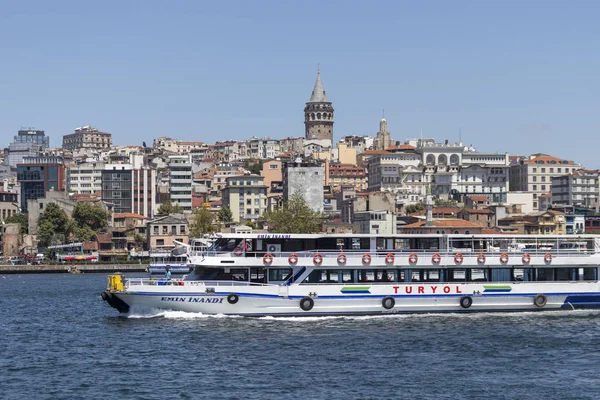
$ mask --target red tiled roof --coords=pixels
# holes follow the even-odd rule
[[[469,196],[470,199],[474,201],[488,201],[488,198],[485,196]]]
[[[432,227],[457,228],[481,228],[481,226],[475,223],[468,221],[460,219],[450,218],[446,218],[442,219],[432,219]],[[400,227],[401,229],[412,228],[417,228],[422,227],[426,224],[426,220],[421,220],[414,223],[406,225]]]

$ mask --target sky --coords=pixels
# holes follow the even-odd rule
[[[376,135],[383,114],[394,141],[420,137],[462,142],[482,152],[528,155],[540,152],[579,162],[588,169],[600,169],[600,115],[599,109],[600,79],[600,1],[425,1],[310,1],[176,1],[45,1],[0,1],[0,146],[5,147],[21,127],[36,127],[51,136],[51,146],[61,146],[62,136],[86,124],[112,134],[115,145],[151,143],[154,137],[166,136],[211,143],[220,140],[268,136],[275,138],[304,136],[303,109],[313,89],[318,64],[325,89],[335,111],[334,141],[351,134]]]

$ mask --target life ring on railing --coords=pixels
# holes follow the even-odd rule
[[[552,254],[550,253],[546,253],[544,256],[544,261],[547,263],[551,263],[552,261]]]
[[[478,263],[483,264],[486,262],[486,258],[484,254],[482,253],[480,253],[477,258]]]
[[[409,262],[413,264],[417,263],[418,259],[418,257],[416,253],[411,253],[409,256]]]
[[[500,262],[503,263],[507,263],[509,259],[509,255],[506,253],[502,253],[500,256]]]
[[[370,264],[372,259],[369,253],[365,253],[362,257],[362,262],[365,264]]]
[[[455,262],[459,264],[463,262],[464,258],[463,254],[459,252],[457,253],[455,253],[454,258]]]
[[[297,254],[293,253],[289,255],[288,260],[291,265],[296,265],[298,261],[298,257]]]
[[[233,255],[237,257],[241,256],[243,253],[243,252],[242,248],[238,247],[235,247],[233,251]]]
[[[266,264],[270,265],[273,261],[274,257],[269,253],[266,253],[263,257],[263,262]]]
[[[323,262],[323,257],[320,253],[316,253],[313,257],[313,260],[314,264],[319,265]]]
[[[435,264],[439,264],[441,261],[441,255],[438,253],[434,253],[432,256],[432,262]]]
[[[395,260],[395,257],[393,253],[389,253],[386,255],[385,262],[388,264],[393,264]]]
[[[345,264],[347,262],[347,258],[344,253],[337,255],[337,262],[340,264]]]
[[[531,258],[529,253],[525,253],[524,255],[523,253],[522,260],[523,264],[528,264],[530,262]]]

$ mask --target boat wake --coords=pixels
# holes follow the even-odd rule
[[[151,319],[155,318],[176,319],[182,320],[205,319],[210,318],[214,319],[231,318],[241,318],[238,316],[232,316],[220,314],[210,315],[212,314],[195,313],[191,312],[162,310],[155,309],[153,310],[149,310],[145,312],[133,312],[125,316],[126,318],[131,319]]]

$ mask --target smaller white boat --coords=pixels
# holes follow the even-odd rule
[[[171,274],[189,274],[191,267],[188,262],[188,257],[186,253],[181,254],[182,252],[177,250],[176,246],[160,246],[150,250],[150,263],[147,271],[152,275],[159,275],[157,274],[165,275],[167,267],[170,270]]]

